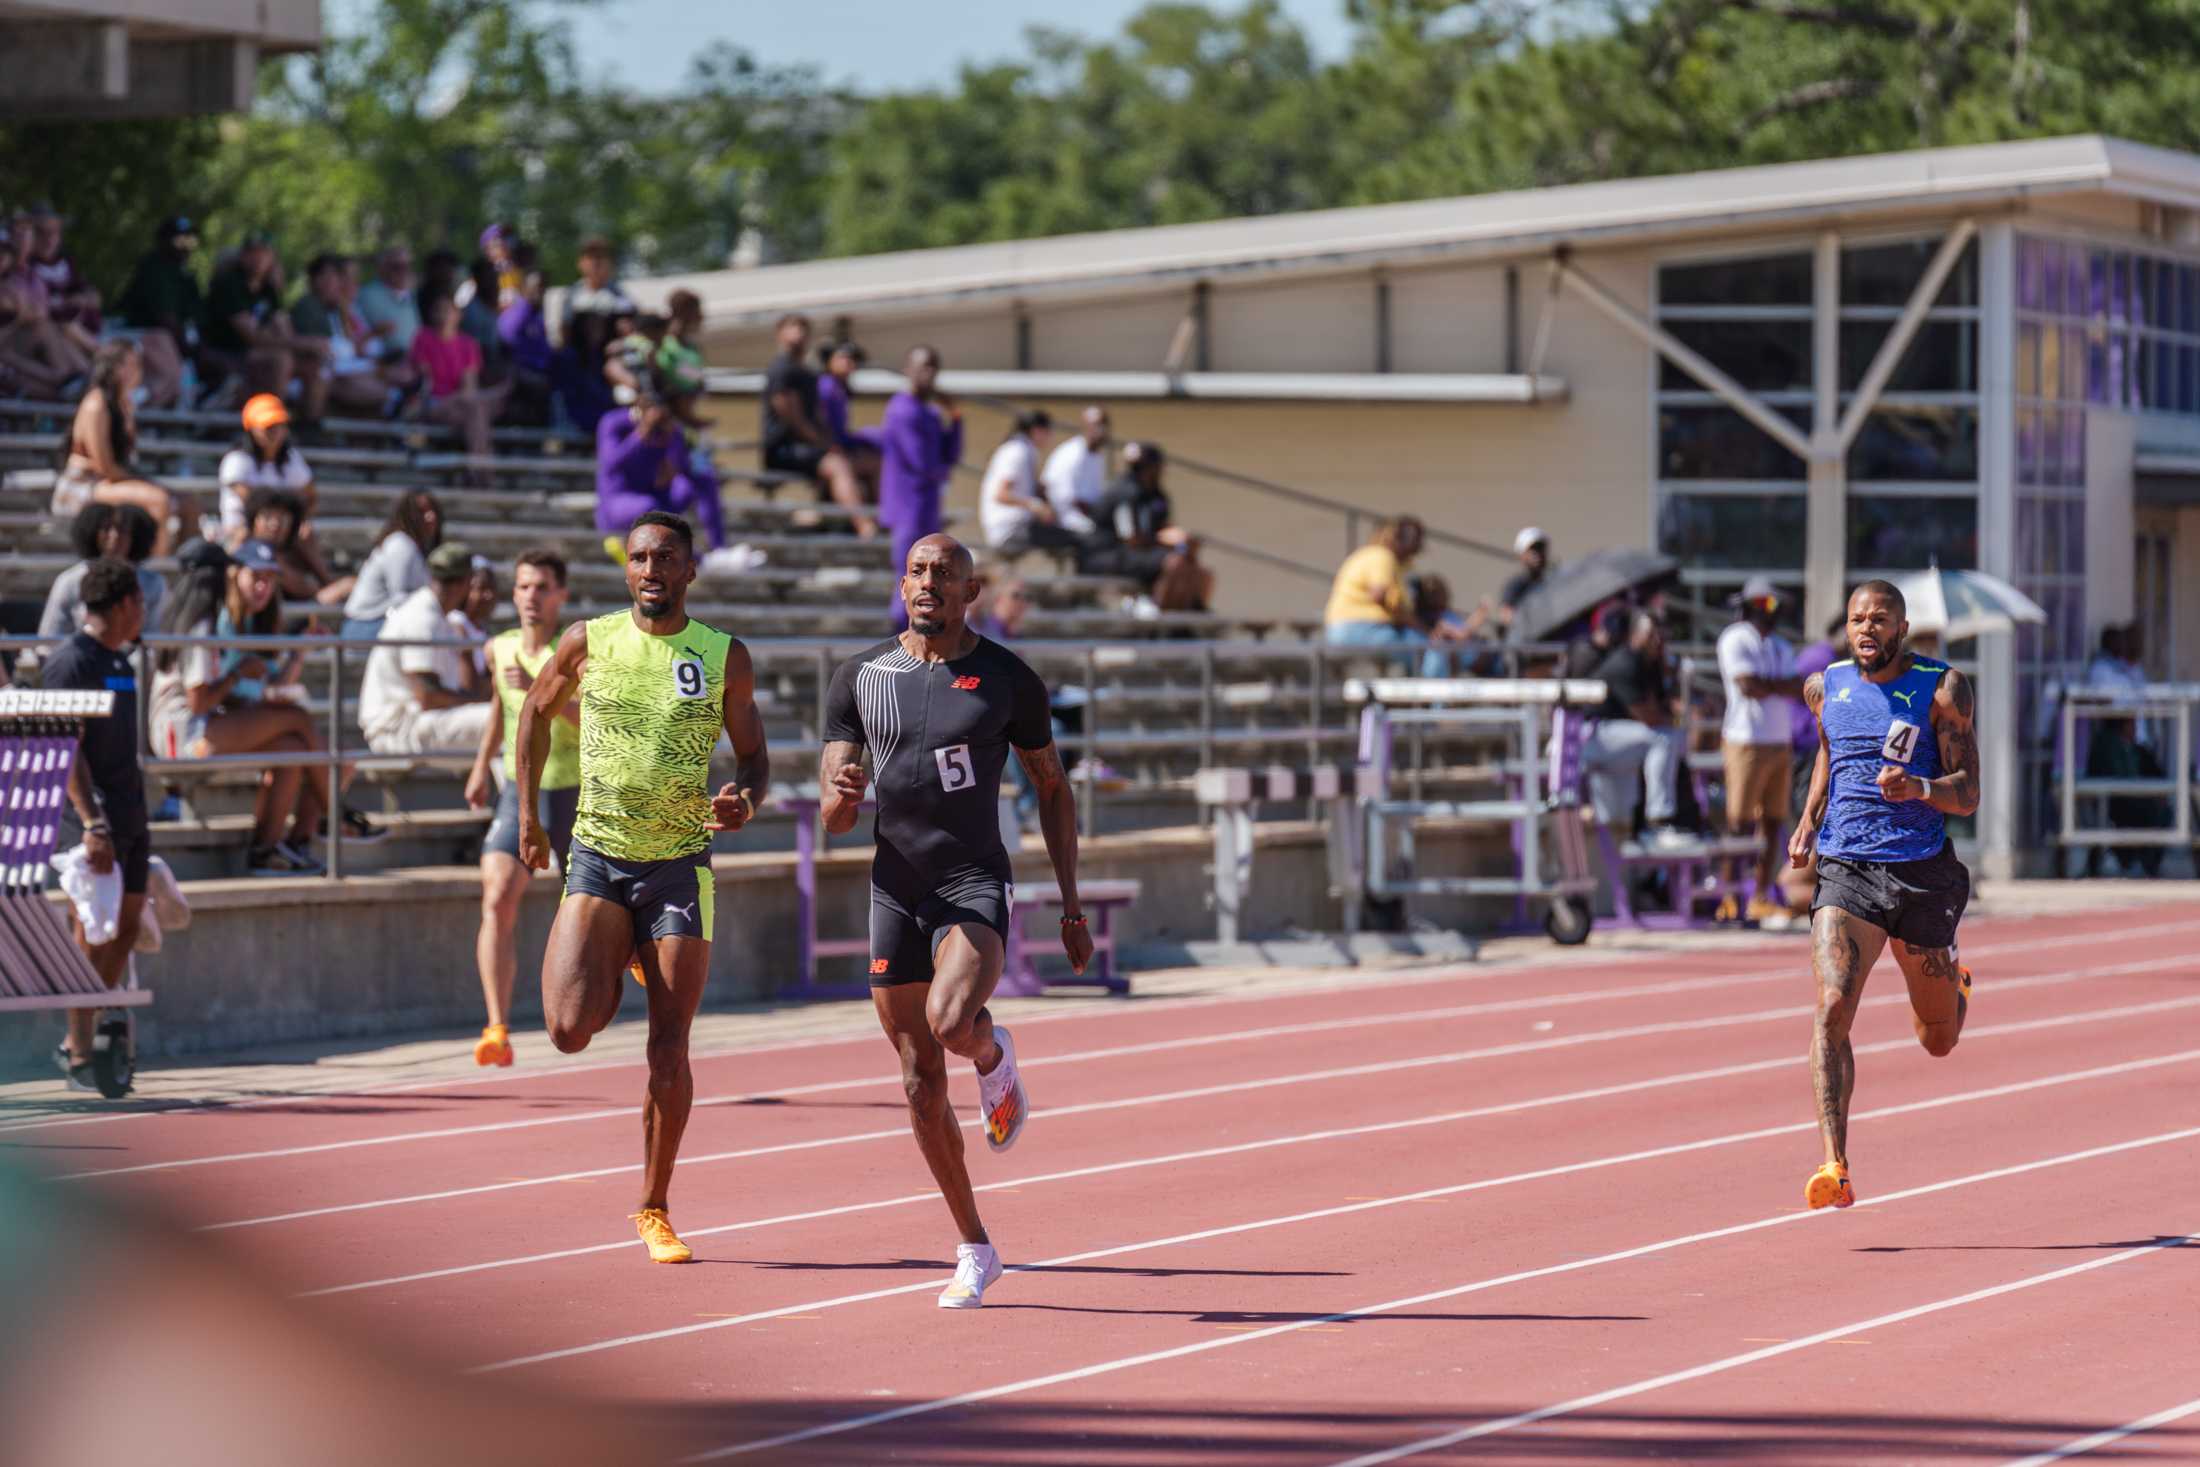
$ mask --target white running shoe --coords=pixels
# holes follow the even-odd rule
[[[980,1073],[978,1077],[980,1087],[985,1136],[990,1149],[998,1153],[1011,1149],[1019,1137],[1028,1115],[1028,1099],[1018,1073],[1012,1038],[1006,1027],[995,1025],[994,1034],[1001,1051],[1001,1059],[990,1074]]]
[[[960,1244],[957,1251],[958,1261],[954,1279],[938,1298],[938,1306],[947,1309],[974,1309],[982,1307],[984,1290],[1001,1276],[1002,1269],[997,1251],[991,1244]]]

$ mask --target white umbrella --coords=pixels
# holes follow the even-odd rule
[[[2008,631],[2018,623],[2042,624],[2048,619],[2044,609],[2008,582],[1979,571],[1943,571],[1937,565],[1896,581],[1906,600],[1908,618],[1913,632],[1937,632],[1947,642],[1989,631]]]

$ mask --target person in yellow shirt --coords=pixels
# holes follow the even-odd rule
[[[1406,572],[1423,547],[1425,532],[1421,521],[1409,515],[1384,522],[1364,546],[1348,555],[1337,572],[1324,616],[1326,641],[1337,646],[1416,648],[1427,646],[1427,633],[1417,620]]]
[[[507,1026],[517,966],[515,931],[520,905],[532,874],[519,855],[519,790],[514,758],[518,713],[529,689],[556,647],[567,593],[565,560],[553,550],[524,551],[516,562],[512,597],[521,625],[492,639],[487,647],[490,687],[502,716],[488,720],[464,793],[470,807],[496,807],[481,853],[482,913],[476,952],[488,1020],[474,1054],[478,1064],[508,1066],[513,1062]],[[540,817],[563,870],[569,851],[579,797],[579,706],[576,700],[553,725],[551,748],[542,781]],[[491,770],[501,748],[505,775],[500,792]]]

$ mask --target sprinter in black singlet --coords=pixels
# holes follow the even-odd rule
[[[946,1052],[971,1060],[977,1068],[987,1144],[998,1152],[1015,1144],[1029,1112],[1010,1033],[992,1021],[986,1006],[1001,975],[1012,896],[1010,861],[1000,836],[998,807],[1002,772],[1012,746],[1038,793],[1043,835],[1063,899],[1062,941],[1079,974],[1094,950],[1076,892],[1076,805],[1053,742],[1046,690],[1039,676],[1013,652],[966,627],[966,611],[981,590],[970,553],[948,535],[932,535],[912,545],[901,586],[910,629],[859,654],[838,668],[828,694],[820,779],[825,829],[839,834],[853,828],[867,786],[863,755],[870,753],[878,805],[871,913],[871,982],[876,1011],[900,1055],[915,1134],[962,1237],[955,1279],[939,1298],[941,1308],[976,1308],[1001,1269],[978,1213],[963,1156],[962,1134],[947,1100]]]

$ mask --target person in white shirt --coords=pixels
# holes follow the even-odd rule
[[[1753,832],[1762,842],[1747,917],[1758,922],[1785,912],[1774,886],[1785,849],[1792,777],[1792,700],[1802,694],[1793,649],[1774,630],[1782,598],[1769,577],[1750,577],[1733,603],[1742,614],[1717,640],[1717,659],[1726,698],[1722,738],[1728,827],[1734,833]]]
[[[247,528],[246,503],[252,489],[284,489],[300,495],[309,517],[315,505],[314,477],[304,457],[290,439],[289,414],[281,399],[271,394],[256,394],[245,403],[241,415],[246,437],[222,457],[217,468],[221,522],[225,538],[239,538]]]
[[[474,576],[473,551],[459,542],[446,542],[428,556],[428,584],[410,594],[388,613],[366,668],[359,699],[359,724],[370,748],[381,755],[471,751],[479,745],[494,708],[487,686],[472,686],[469,651],[456,645],[450,615],[464,608]],[[396,646],[396,642],[450,642],[444,646]]]
[[[1047,459],[1041,477],[1060,526],[1081,535],[1093,529],[1090,513],[1107,489],[1110,421],[1104,408],[1093,404],[1081,413],[1081,433],[1057,446]]]
[[[1040,488],[1038,477],[1040,459],[1053,438],[1052,420],[1044,410],[1032,409],[1017,415],[1010,434],[993,453],[984,474],[980,491],[980,521],[987,546],[1013,555],[1032,548],[1073,548],[1082,543],[1081,535],[1060,525],[1057,510]]]
[[[397,603],[428,582],[427,555],[440,545],[443,524],[439,503],[429,491],[417,489],[402,494],[380,531],[375,548],[361,566],[343,608],[345,640],[375,641],[384,618]]]

